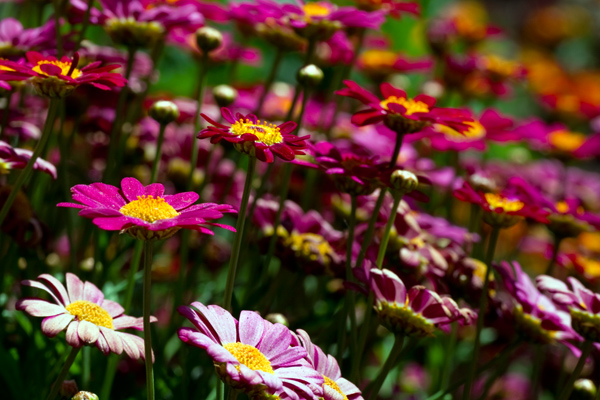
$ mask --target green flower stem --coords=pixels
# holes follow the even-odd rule
[[[350,282],[354,281],[352,269],[352,250],[354,239],[356,221],[357,203],[357,196],[351,194],[351,208],[348,229],[348,233],[346,249],[346,281]],[[352,355],[357,355],[358,353],[357,326],[355,304],[355,292],[351,290],[347,290],[347,296],[348,305],[347,314],[350,318],[350,345]]]
[[[496,246],[500,231],[500,227],[492,227],[492,231],[490,235],[485,263],[486,267],[485,277],[478,311],[476,334],[474,341],[474,348],[467,382],[464,389],[463,396],[463,400],[470,400],[471,389],[475,378],[480,348],[480,338],[487,306],[488,296],[488,290],[491,271],[491,265],[494,255]]]
[[[70,352],[66,359],[62,368],[57,378],[53,384],[50,392],[46,399],[47,400],[54,400],[56,397],[60,389],[62,384],[66,377],[69,371],[79,352],[80,348],[72,347]]]
[[[119,357],[115,354],[110,354],[108,358],[106,370],[100,394],[100,398],[108,399],[112,397],[110,395],[111,393],[112,387],[117,368]]]
[[[356,267],[361,267],[364,261],[366,254],[368,248],[372,241],[374,235],[375,227],[379,214],[379,212],[384,201],[387,192],[387,188],[381,188],[373,211],[366,230],[356,262]]]
[[[87,7],[83,20],[81,30],[78,37],[77,41],[75,44],[74,52],[78,51],[85,36],[85,34],[89,25],[89,19],[94,0],[88,0],[87,3]]]
[[[32,155],[24,169],[20,173],[12,189],[0,212],[0,225],[1,227],[19,191],[30,175],[35,162],[42,152],[51,134],[60,101],[59,99],[51,99],[46,120],[43,129],[42,135]]]
[[[0,128],[0,138],[4,137],[5,130],[7,125],[8,125],[8,121],[10,113],[10,106],[13,94],[14,94],[14,90],[9,90],[6,95],[5,98],[6,104],[3,112],[1,125]]]
[[[497,356],[486,364],[477,369],[476,376],[498,365],[503,359],[502,355],[511,353],[521,344],[520,340],[515,340],[509,345]],[[465,383],[466,379],[467,378],[463,378],[456,381],[450,385],[445,389],[439,391],[426,399],[427,400],[438,400],[442,398],[447,394],[450,393]]]
[[[279,200],[278,207],[273,224],[273,233],[270,239],[266,261],[264,265],[263,272],[264,278],[261,282],[265,283],[268,278],[268,268],[275,250],[278,236],[277,231],[281,221],[281,216],[283,212],[289,189],[290,182],[293,169],[293,164],[286,162],[283,168],[282,183],[279,194]]]
[[[107,162],[104,173],[104,179],[105,181],[110,178],[112,173],[118,171],[116,164],[118,163],[117,156],[121,139],[123,120],[125,114],[126,102],[129,89],[128,83],[122,87],[118,98],[115,116],[113,122],[111,129],[109,147],[108,151]],[[137,49],[134,47],[129,47],[127,61],[124,78],[128,81],[131,75]]]
[[[498,367],[493,370],[484,383],[483,392],[479,398],[479,400],[484,400],[488,399],[488,395],[494,383],[499,377],[504,375],[508,369],[510,365],[509,352],[502,352],[499,356]],[[536,396],[531,399],[537,399],[538,397]],[[533,382],[534,385],[538,382]]]
[[[147,398],[149,400],[154,400],[155,396],[154,385],[154,379],[152,353],[152,344],[150,320],[151,290],[151,276],[153,253],[152,242],[147,240],[143,242],[144,264],[143,312],[144,343],[145,351],[146,380]]]
[[[262,93],[257,106],[254,112],[255,115],[260,115],[261,110],[265,100],[268,94],[275,79],[281,63],[283,56],[283,50],[278,47],[276,51],[272,66],[266,81],[265,80],[264,89]]]
[[[560,245],[563,239],[562,237],[555,234],[554,237],[554,241],[553,246],[554,244],[551,260],[550,260],[546,270],[546,275],[552,276],[554,270],[554,266],[556,262],[559,252]]]
[[[403,196],[403,192],[397,192],[393,194],[394,197],[394,201],[389,218],[388,219],[385,227],[384,232],[377,256],[376,265],[378,269],[382,269],[383,262],[389,241],[390,237],[391,229],[395,221],[396,216],[398,207]]]
[[[231,306],[234,286],[236,274],[239,262],[239,258],[243,235],[249,198],[253,179],[256,162],[256,158],[251,156],[248,166],[238,218],[236,225],[236,231],[227,278],[224,299],[224,308],[227,310],[231,310]]]
[[[447,389],[450,380],[453,363],[454,353],[458,337],[458,323],[454,321],[451,325],[451,331],[446,348],[444,356],[445,359],[444,362],[440,380],[441,384],[441,389]]]
[[[581,372],[585,364],[586,360],[590,354],[593,347],[593,342],[588,339],[583,343],[581,355],[577,364],[573,372],[570,376],[565,385],[560,393],[558,400],[567,400],[572,392],[575,381],[578,379]]]
[[[207,74],[209,65],[209,53],[204,52],[202,56],[199,67],[199,79],[197,91],[197,106],[196,113],[194,117],[194,136],[192,139],[192,144],[190,156],[190,170],[187,181],[187,186],[188,190],[191,190],[193,183],[193,179],[198,159],[197,141],[195,137],[199,131],[201,122],[200,114],[202,110],[203,100]],[[202,189],[205,186],[208,179],[208,170],[206,170],[204,181],[202,185]],[[208,168],[209,159],[207,162],[206,168]]]
[[[394,344],[390,353],[388,357],[377,376],[372,385],[369,400],[374,400],[376,399],[383,384],[390,371],[391,371],[396,364],[397,359],[400,354],[403,347],[404,339],[404,335],[395,335],[395,339]]]
[[[397,133],[394,150],[390,161],[389,168],[395,168],[397,163],[398,158],[403,143],[404,135],[403,133]]]
[[[152,169],[151,178],[150,183],[155,183],[156,181],[158,171],[161,160],[162,150],[162,146],[164,141],[164,137],[167,124],[163,123],[160,123],[160,127],[158,139],[157,141],[155,157]]]
[[[54,13],[55,31],[56,40],[57,48],[57,58],[60,60],[63,54],[63,47],[62,38],[60,30],[61,25],[60,22],[60,8],[61,0],[53,0]]]
[[[91,371],[91,352],[90,354],[91,346],[84,346],[82,350],[82,377],[81,381],[84,388],[88,388],[89,386]]]

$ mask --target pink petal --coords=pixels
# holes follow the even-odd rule
[[[93,283],[89,282],[85,282],[83,292],[83,300],[89,301],[94,303],[100,305],[104,299],[104,295]]]
[[[79,339],[78,331],[79,321],[75,320],[68,325],[66,333],[66,340],[68,344],[74,347],[80,347],[82,344],[80,340]]]
[[[33,316],[38,317],[46,317],[53,316],[66,313],[66,309],[62,306],[50,303],[44,300],[32,299],[20,299],[16,304],[16,309],[23,311]]]
[[[106,341],[111,352],[115,353],[120,355],[123,351],[123,343],[118,333],[108,328],[100,327],[101,336],[102,335]]]
[[[137,179],[133,178],[124,178],[121,182],[121,187],[124,195],[130,202],[136,200],[138,196],[145,195],[145,188]]]
[[[84,285],[82,281],[75,275],[71,273],[67,273],[66,276],[67,291],[69,294],[70,301],[73,302],[83,300],[83,291]]]
[[[89,322],[84,320],[85,321],[80,321],[78,329],[78,333],[79,337],[84,343],[89,344],[94,344],[97,340],[100,333],[98,326]]]
[[[48,317],[43,320],[41,326],[42,331],[45,335],[52,338],[69,326],[67,325],[76,317],[70,314],[62,314],[56,316]]]

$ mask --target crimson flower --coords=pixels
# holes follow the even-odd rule
[[[272,163],[275,155],[286,161],[293,161],[296,155],[303,155],[309,135],[299,137],[291,133],[297,128],[296,122],[288,121],[278,125],[258,120],[256,116],[252,114],[243,115],[239,113],[233,114],[228,108],[224,107],[220,111],[224,119],[229,122],[229,126],[214,121],[204,114],[200,115],[212,125],[199,132],[198,139],[210,138],[212,144],[223,140],[233,143],[235,148],[239,151],[255,157],[264,162]]]
[[[399,134],[407,134],[419,132],[425,127],[435,123],[450,127],[460,132],[468,128],[467,123],[474,120],[462,110],[447,108],[434,108],[436,101],[433,97],[421,94],[412,99],[407,97],[406,92],[387,83],[383,83],[380,87],[383,97],[383,101],[354,82],[344,81],[347,87],[336,92],[336,94],[353,98],[358,100],[369,107],[352,115],[352,122],[358,126],[368,125],[378,123],[383,121],[386,126]]]

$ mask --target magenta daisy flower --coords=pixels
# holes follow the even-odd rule
[[[33,298],[27,298],[19,300],[15,308],[36,317],[44,317],[41,326],[43,334],[51,338],[66,330],[66,342],[71,346],[77,348],[86,345],[94,345],[106,355],[110,353],[120,354],[124,351],[130,357],[134,359],[144,358],[144,342],[142,338],[134,335],[118,331],[129,328],[139,330],[143,330],[142,318],[136,318],[125,315],[123,307],[114,301],[106,300],[103,293],[91,282],[83,282],[75,275],[71,273],[66,273],[66,288],[55,278],[47,274],[38,275],[38,281],[32,280],[24,280],[21,284],[46,291],[52,298],[54,302]],[[151,322],[157,321],[155,317],[151,317]]]
[[[336,94],[353,98],[358,100],[370,108],[357,112],[352,117],[352,123],[358,126],[368,125],[383,122],[390,129],[400,134],[406,134],[419,132],[425,127],[435,123],[450,127],[460,132],[468,128],[467,122],[473,121],[470,115],[462,110],[447,108],[435,108],[436,100],[432,97],[421,94],[412,99],[407,97],[406,91],[393,87],[390,83],[384,83],[379,87],[384,98],[380,99],[354,82],[348,80],[344,82],[347,87],[336,92]]]
[[[110,90],[115,87],[122,87],[126,84],[127,80],[117,73],[111,71],[121,67],[118,63],[99,67],[101,62],[94,62],[80,69],[77,68],[79,61],[79,54],[75,53],[73,60],[65,56],[60,60],[52,56],[45,56],[36,52],[28,52],[26,56],[29,63],[23,64],[0,59],[0,80],[27,80],[31,78],[32,83],[39,94],[50,98],[63,97],[69,94],[80,85],[89,84],[103,90]]]
[[[414,286],[409,290],[397,275],[386,269],[381,270],[374,268],[370,270],[370,285],[375,297],[375,309],[382,324],[392,332],[407,335],[421,337],[432,335],[436,327],[442,328],[455,321],[459,321],[463,325],[469,325],[476,317],[476,313],[469,309],[460,309],[455,302],[448,298],[442,298],[436,293],[421,286]]]
[[[296,155],[303,155],[309,135],[299,137],[291,133],[298,127],[295,122],[289,121],[277,126],[265,121],[261,122],[255,115],[249,114],[245,116],[239,113],[233,114],[228,108],[222,107],[221,112],[224,119],[232,125],[228,126],[214,121],[204,114],[201,114],[204,119],[212,125],[199,132],[198,139],[210,138],[211,143],[217,143],[222,140],[233,143],[235,148],[239,151],[255,157],[264,162],[272,163],[275,155],[286,161],[292,161]]]
[[[307,350],[307,356],[306,358],[315,370],[323,375],[324,382],[323,387],[323,396],[324,400],[363,400],[360,389],[355,385],[341,376],[341,371],[337,361],[332,355],[326,355],[320,347],[313,344],[308,333],[303,330],[298,329],[294,338],[298,345]]]
[[[304,360],[308,353],[301,347],[291,347],[293,339],[292,334],[287,327],[278,323],[274,324],[263,319],[258,313],[250,311],[242,311],[238,322],[227,310],[215,305],[206,306],[196,301],[188,306],[180,306],[177,311],[193,323],[194,328],[180,328],[178,332],[180,339],[184,342],[206,350],[213,360],[217,374],[225,382],[232,387],[246,392],[252,398],[264,398],[276,396],[283,400],[299,398],[309,400],[323,396],[322,386],[324,382],[322,374],[316,371]]]
[[[213,222],[211,220],[222,218],[224,213],[236,213],[232,206],[207,203],[192,205],[200,196],[195,192],[186,192],[173,195],[164,195],[164,185],[157,183],[145,186],[134,178],[124,178],[121,182],[121,189],[114,186],[102,183],[94,183],[90,185],[77,185],[72,188],[73,199],[81,203],[59,203],[58,207],[71,207],[81,209],[79,215],[93,220],[94,224],[105,230],[121,230],[140,240],[166,239],[182,228],[195,230],[205,234],[214,235],[207,226],[217,226],[228,230],[235,231],[233,227]]]
[[[32,151],[18,148],[14,148],[7,143],[0,140],[0,174],[7,174],[13,169],[24,169],[33,153]],[[37,158],[34,164],[33,169],[39,170],[43,172],[47,173],[56,179],[57,173],[55,166],[49,162],[40,158]]]

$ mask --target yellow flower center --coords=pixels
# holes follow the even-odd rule
[[[164,201],[164,199],[160,197],[155,198],[152,195],[137,196],[137,199],[123,206],[123,207],[118,211],[127,216],[138,218],[150,223],[154,223],[155,221],[174,218],[180,214],[169,204]]]
[[[583,232],[578,238],[579,244],[589,251],[593,252],[600,253],[600,233],[596,232]]]
[[[392,67],[395,63],[398,57],[394,52],[384,50],[372,49],[366,51],[361,54],[360,58],[360,62],[365,69],[381,68]]]
[[[312,261],[317,261],[318,259],[322,259],[325,265],[329,265],[332,254],[335,254],[334,250],[323,236],[312,233],[299,233],[295,231],[284,240],[284,244],[296,252],[296,254]]]
[[[310,18],[311,17],[324,17],[329,15],[330,11],[328,8],[323,5],[316,3],[306,3],[303,8],[305,15],[309,20]]]
[[[600,261],[585,257],[577,255],[577,262],[583,269],[583,275],[588,276],[591,278],[596,278],[600,277]]]
[[[271,145],[284,142],[278,126],[266,122],[262,123],[259,119],[256,124],[247,119],[245,120],[240,119],[233,124],[230,129],[230,132],[235,135],[240,136],[244,134],[254,134],[258,139],[258,141],[270,146]]]
[[[324,385],[326,385],[330,387],[342,395],[344,400],[348,400],[348,398],[341,390],[335,381],[334,381],[328,377],[323,375],[324,383]]]
[[[66,310],[72,315],[76,316],[79,321],[87,321],[95,325],[111,329],[113,329],[113,320],[109,313],[99,305],[89,301],[80,300],[72,303],[66,306]]]
[[[72,62],[52,61],[47,60],[43,60],[38,62],[38,63],[34,68],[33,66],[33,71],[40,74],[48,76],[46,73],[41,70],[41,65],[47,64],[51,64],[57,66],[61,69],[61,75],[65,76],[69,76],[69,72],[72,66]],[[79,69],[75,68],[71,72],[70,76],[75,79],[81,76],[83,74]]]
[[[495,55],[491,55],[483,58],[483,62],[485,67],[488,71],[493,73],[501,77],[507,78],[515,74],[519,64],[516,62],[507,60],[502,58]]]
[[[485,127],[478,121],[464,122],[469,128],[461,133],[450,127],[444,125],[438,124],[434,124],[434,129],[439,132],[445,135],[447,139],[456,142],[462,142],[473,141],[485,137],[486,133],[487,133]]]
[[[237,359],[239,363],[244,365],[249,368],[256,371],[262,371],[270,374],[274,374],[274,371],[268,359],[256,348],[250,345],[237,342],[233,343],[228,343],[222,346],[228,351]]]
[[[10,173],[11,169],[11,163],[8,162],[4,160],[0,159],[0,174],[6,174]]]
[[[0,71],[15,71],[15,70],[7,66],[1,65],[0,66]]]
[[[524,206],[523,202],[516,200],[511,200],[496,194],[490,193],[486,193],[485,198],[491,209],[501,208],[505,212],[513,212],[521,210]]]
[[[559,130],[549,134],[548,140],[552,147],[558,150],[566,152],[571,152],[576,150],[582,146],[586,139],[586,137],[584,134],[572,132],[564,130]]]
[[[564,214],[570,211],[570,208],[568,204],[564,201],[558,201],[555,206],[557,211],[562,214]],[[575,210],[577,214],[582,214],[586,211],[580,206]]]
[[[405,115],[411,115],[418,112],[429,112],[429,106],[421,101],[416,101],[413,99],[409,99],[393,96],[391,96],[379,103],[384,109],[388,110],[388,103],[403,105],[406,109]]]

